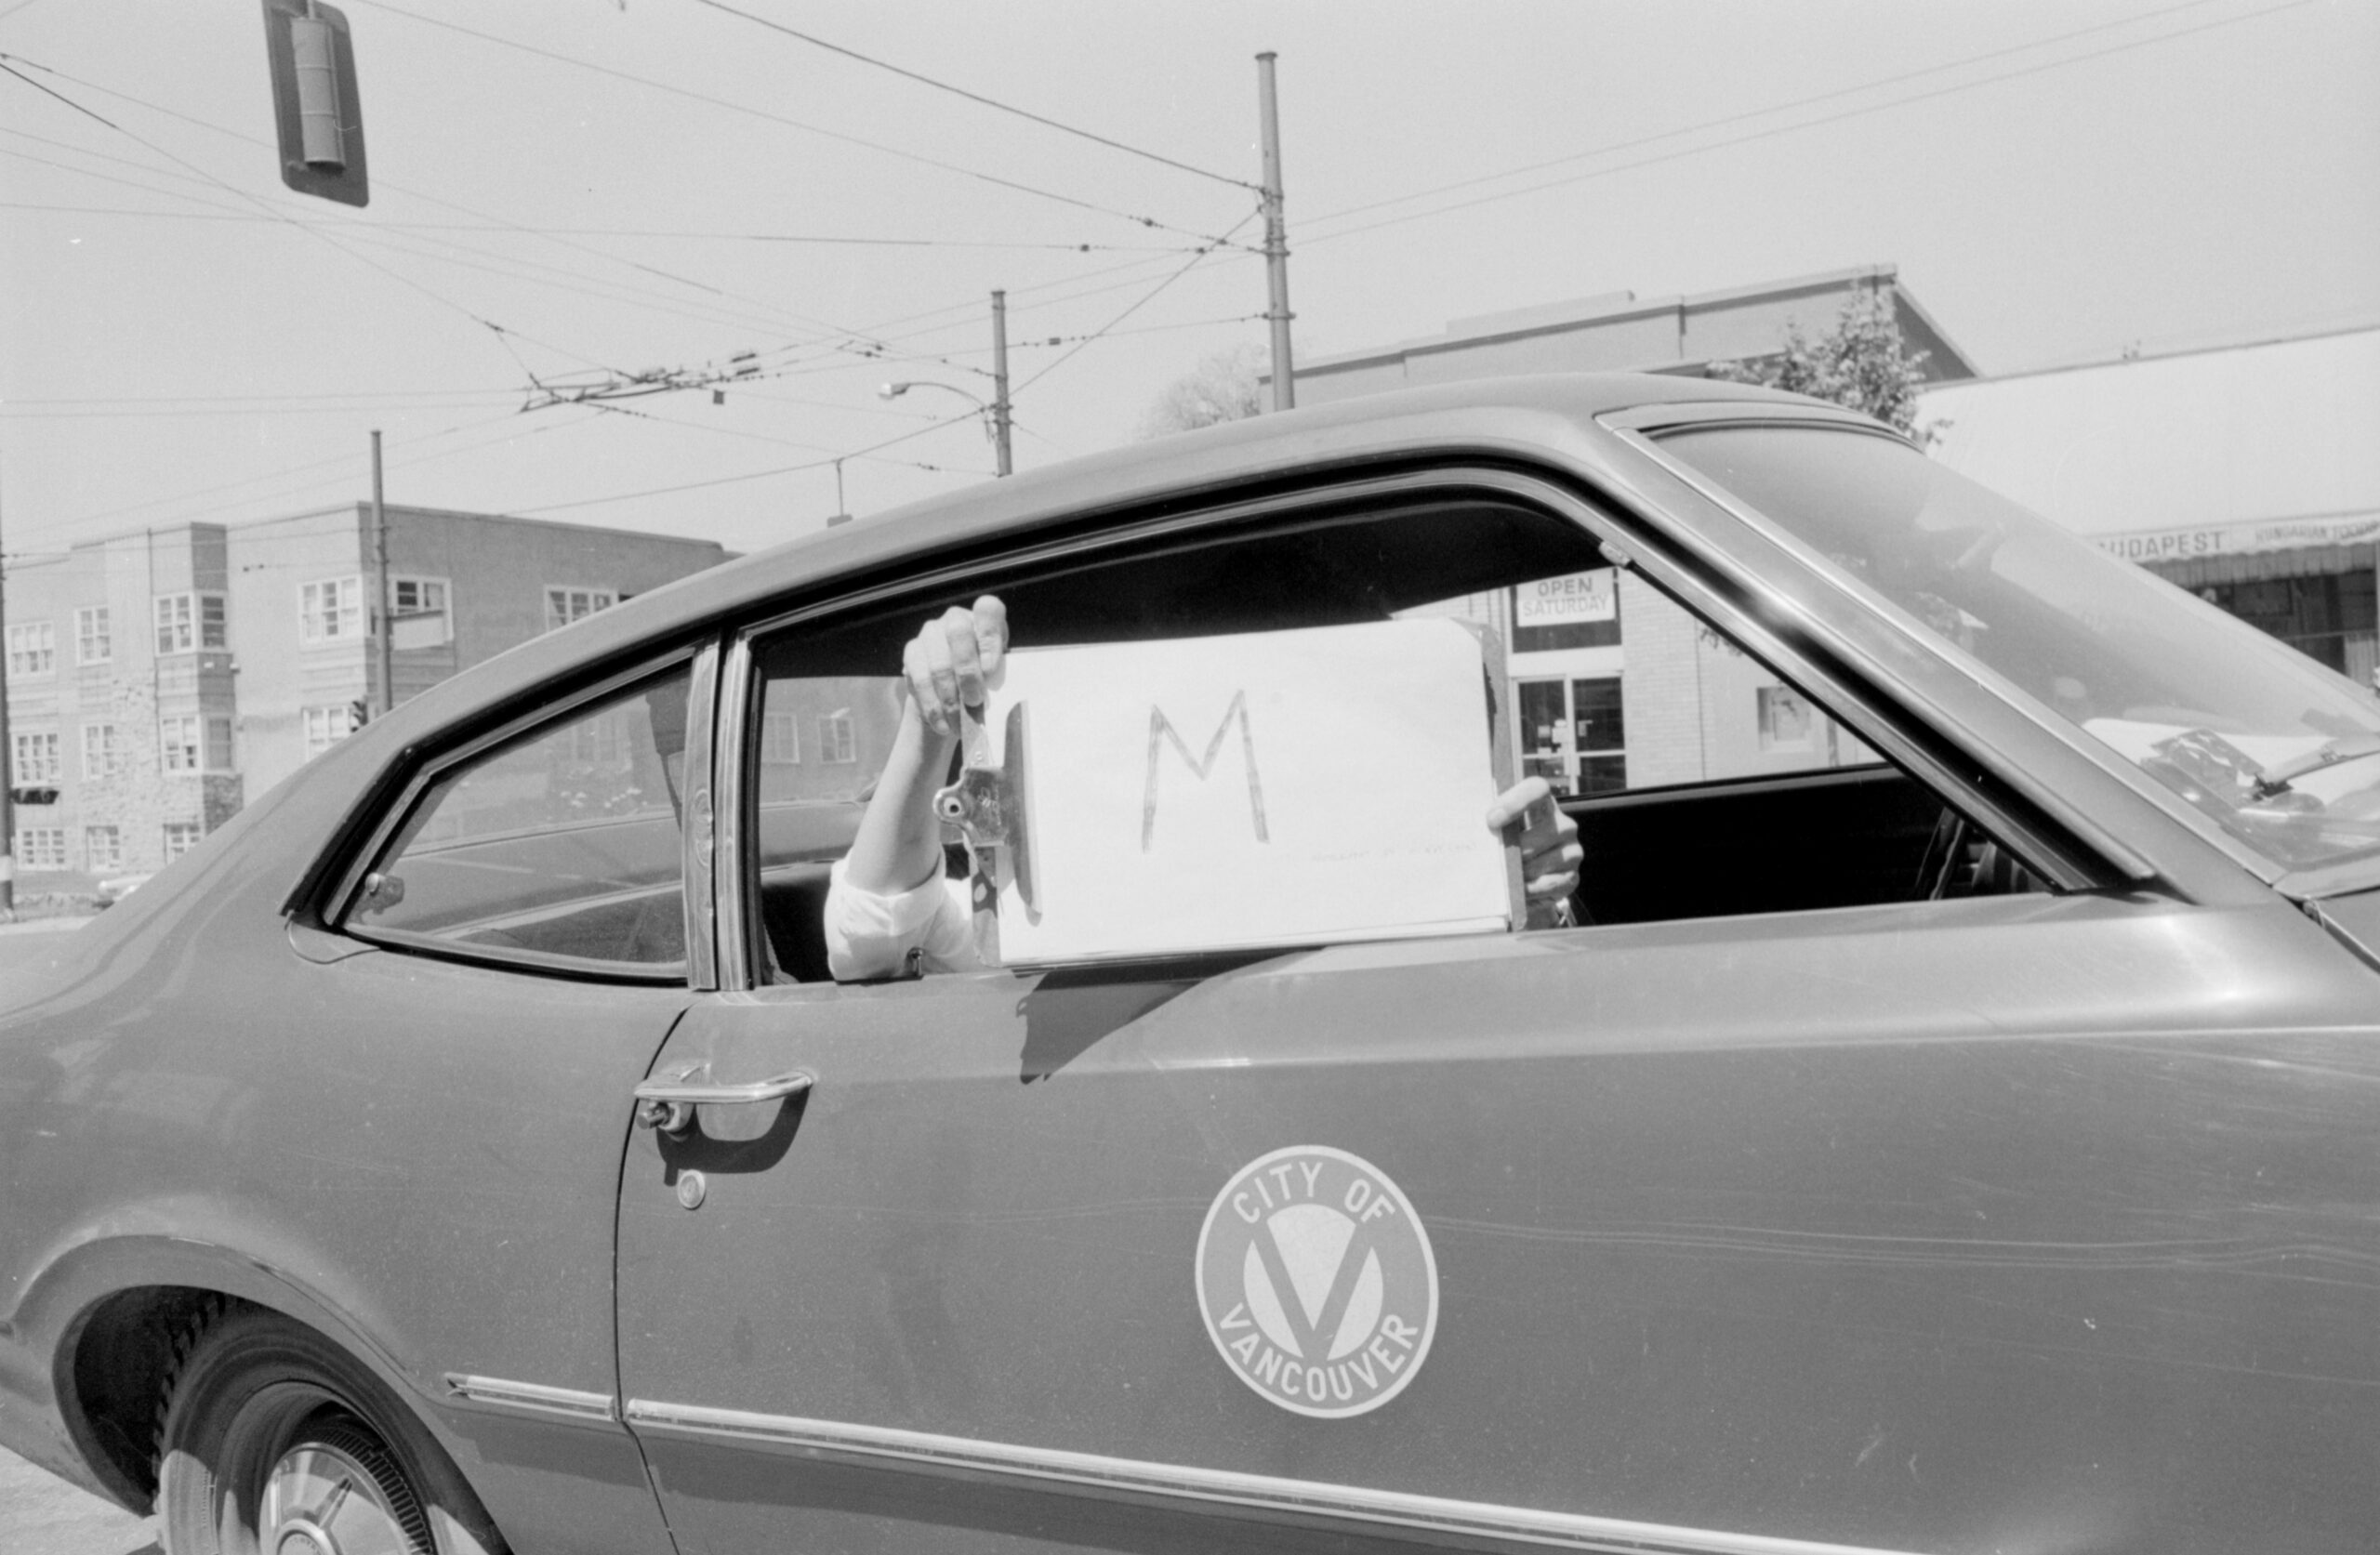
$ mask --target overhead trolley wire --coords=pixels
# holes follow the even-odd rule
[[[1309,229],[1300,244],[1304,247],[1661,164],[1835,124],[2265,18],[2312,4],[2314,0],[2283,0],[2283,4],[2030,65],[1805,120],[1769,127],[1408,214],[1317,233]],[[2104,30],[2103,26],[1978,56],[1748,113],[1733,115],[1531,166],[1541,168],[1626,150],[1870,90]],[[1531,169],[1514,169],[1310,218],[1316,226],[1340,217],[1522,174]],[[2197,7],[2214,0],[2188,0],[2184,4],[2130,19],[2135,22]]]
[[[1108,323],[1012,389],[1009,394],[1012,400],[1056,370],[1094,342],[1105,336],[1124,321],[1185,276],[1213,251],[1201,250],[1187,262],[1159,281],[1156,286],[1117,313]],[[1252,211],[1224,235],[1226,239],[1258,217]]]
[[[370,226],[338,226],[350,241],[416,257],[486,270],[525,283],[628,305],[714,326],[774,333],[784,330],[786,318],[800,318],[787,312],[781,318],[760,318],[715,306],[699,312],[700,303],[622,285],[584,272],[486,252],[469,245],[430,238],[451,253],[414,246],[389,235],[382,223]],[[250,215],[185,191],[164,189],[0,146],[0,154],[89,178],[119,184],[166,199],[192,202],[226,214],[213,217],[199,213],[126,212],[139,217],[231,219],[308,228],[334,226],[279,215]],[[64,148],[80,155],[204,185],[205,179],[2,126],[0,132]],[[578,353],[523,336],[524,339],[589,366],[602,365]],[[588,283],[577,286],[526,271],[538,270]]]
[[[1071,277],[1008,288],[1010,318],[1088,297],[1127,290],[1144,283],[1139,277],[1087,287],[1079,283],[1129,271],[1146,271],[1164,262],[1160,257],[1148,257],[1094,269]],[[888,348],[931,336],[978,325],[982,302],[973,299],[894,317],[849,337]],[[960,370],[981,373],[985,370],[943,358],[910,354],[903,359],[937,361]],[[1234,252],[1224,257],[1223,263],[1235,263],[1259,257],[1253,252],[1233,244]],[[787,346],[761,353],[767,357],[810,349],[805,346]],[[840,362],[812,368],[806,362],[797,368],[802,372],[841,370]],[[1080,288],[1023,303],[1017,299],[1070,287]],[[910,325],[922,325],[905,334],[893,333]],[[946,323],[926,323],[957,314]],[[1251,215],[1232,231],[1245,227]]]
[[[1081,243],[1039,243],[823,234],[588,228],[543,228],[489,223],[436,223],[385,220],[373,223],[376,230],[415,232],[515,233],[541,237],[584,236],[852,246],[1079,253],[1135,253],[1170,255],[1190,252],[1186,244],[1125,244]],[[271,222],[273,218],[237,211],[218,214],[1,201],[0,207],[46,212],[204,221]],[[634,262],[590,249],[590,253],[639,269]],[[681,277],[672,277],[708,292],[721,289]],[[340,226],[337,222],[312,222],[308,225]]]
[[[2035,49],[2216,3],[2222,0],[2184,0],[2177,4],[2084,28],[1793,99],[1533,163],[1307,217],[1307,223],[1322,223],[1570,164],[1632,150],[1677,138],[1793,111]]]
[[[1214,242],[1213,237],[1148,217],[1117,209],[1057,191],[792,118],[660,81],[416,13],[380,0],[356,0],[375,9],[685,99],[883,153],[963,177],[1205,243]]]
[[[815,46],[1046,127],[1186,173],[1261,193],[1260,186],[1089,131],[919,72],[716,0],[698,0],[698,3]]]
[[[852,452],[803,463],[691,482],[512,510],[519,515],[532,515],[747,482],[775,476],[827,468],[839,462],[864,457],[945,427],[973,421],[980,413],[968,411]]]
[[[502,337],[511,336],[593,366],[603,367],[602,363],[516,332],[483,317],[403,273],[343,245],[325,233],[274,210],[270,204],[165,149],[14,68],[13,62],[33,64],[14,55],[0,54],[0,71],[52,98],[149,151],[322,243],[355,261],[378,271],[444,308],[454,310]]]
[[[182,492],[77,517],[33,525],[31,532],[39,536],[84,527],[156,507],[247,487],[254,487],[335,466],[358,467],[367,462],[368,455],[359,451],[283,468],[265,474]],[[549,428],[521,428],[517,413],[509,411],[502,415],[458,424],[420,437],[390,440],[390,450],[402,449],[500,425],[511,425],[514,436],[534,435]],[[347,482],[324,481],[261,494],[201,509],[173,521],[178,522],[257,502],[277,499]],[[403,461],[399,465],[425,463],[484,445],[485,441]]]
[[[575,250],[609,263],[642,271],[676,284],[732,299],[760,310],[769,320],[764,324],[751,315],[740,317],[714,308],[713,315],[699,322],[724,323],[742,328],[763,327],[774,329],[783,327],[782,320],[830,335],[838,332],[832,323],[813,318],[767,300],[748,297],[689,277],[609,253],[589,244],[570,240],[569,235],[538,231],[464,204],[384,178],[378,180],[381,186],[426,202],[496,224],[496,230],[509,230],[546,238],[561,246]],[[0,59],[9,59],[76,86],[194,125],[247,144],[271,149],[271,143],[231,128],[79,78],[70,73],[15,56],[0,53]],[[250,196],[244,196],[266,210],[266,215],[243,219],[277,220],[302,227],[338,225],[345,231],[362,241],[374,241],[394,246],[386,231],[414,224],[377,221],[366,227],[350,224],[310,222],[271,210]],[[102,153],[69,147],[84,154],[166,176],[189,178],[192,175],[177,175],[126,159],[107,157]],[[432,238],[429,241],[444,244],[459,252],[476,254],[483,257],[502,257],[452,240]],[[152,189],[127,180],[111,179],[168,198],[191,198],[184,194]],[[657,310],[677,312],[680,317],[700,318],[653,299],[641,304]],[[600,284],[610,284],[593,277],[571,271],[558,271]],[[585,362],[588,359],[548,346],[562,354]],[[221,186],[221,181],[202,176],[192,180]],[[27,135],[46,144],[69,146],[65,143]],[[205,201],[219,211],[230,211],[230,207]],[[105,175],[83,172],[82,176],[105,178]],[[531,266],[536,262],[523,259],[509,261]],[[365,239],[367,232],[377,236]],[[657,299],[662,294],[650,294]]]

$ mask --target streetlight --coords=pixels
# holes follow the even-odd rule
[[[996,444],[997,475],[1004,477],[1012,472],[1008,420],[1004,414],[1004,402],[987,402],[971,391],[939,380],[904,380],[882,384],[878,390],[879,397],[889,401],[902,396],[915,388],[938,389],[961,395],[974,404],[986,420],[986,431]]]

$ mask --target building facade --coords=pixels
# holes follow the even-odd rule
[[[1928,389],[1920,415],[1938,429],[1934,455],[1944,463],[2228,611],[2366,685],[2380,661],[2375,572],[2380,547],[2380,320],[2289,337],[2217,341]]]
[[[257,795],[352,731],[359,710],[377,704],[377,644],[370,507],[358,503],[239,526],[191,524],[89,541],[60,556],[15,564],[6,579],[6,641],[11,785],[20,792],[12,850],[20,873],[75,870],[96,876],[152,870],[180,854]],[[527,639],[727,558],[714,542],[466,513],[387,507],[393,697],[398,701]]]
[[[1924,354],[1924,376],[1930,384],[1972,379],[1975,368],[1897,279],[1896,267],[1877,264],[1720,291],[1640,299],[1632,291],[1454,321],[1439,336],[1300,362],[1293,372],[1298,404],[1318,403],[1432,383],[1539,373],[1601,371],[1652,372],[1701,377],[1715,362],[1760,360],[1781,352],[1792,325],[1813,338],[1832,328],[1844,303],[1862,291],[1888,296],[1906,348]]]

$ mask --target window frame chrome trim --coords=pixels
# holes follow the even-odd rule
[[[698,646],[691,663],[686,722],[681,765],[681,898],[686,952],[685,982],[693,991],[707,992],[719,988],[714,901],[716,710],[721,647],[716,636]]]
[[[708,1443],[741,1443],[796,1456],[826,1455],[878,1468],[893,1467],[1032,1489],[1188,1508],[1220,1508],[1250,1521],[1310,1521],[1469,1541],[1487,1540],[1591,1551],[1629,1551],[1640,1555],[1894,1555],[1873,1548],[1627,1521],[1237,1471],[1180,1466],[894,1429],[630,1399],[621,1413],[628,1429]]]
[[[2156,879],[2158,871],[2135,850],[2068,805],[2047,803],[2029,777],[1991,755],[1991,747],[1937,707],[1899,705],[2067,830],[2068,838],[2044,837],[2036,826],[1984,796],[1897,728],[1873,693],[1822,667],[1753,613],[1719,595],[1695,574],[1645,544],[1641,530],[1681,544],[1707,566],[1743,584],[1778,621],[1803,619],[1801,607],[1767,590],[1760,579],[1677,530],[1658,530],[1619,504],[1593,500],[1555,475],[1465,461],[1283,492],[1026,547],[805,604],[737,628],[721,696],[717,883],[721,989],[752,989],[758,924],[744,921],[749,869],[743,855],[746,802],[743,757],[759,639],[869,605],[981,580],[986,573],[1034,568],[1188,533],[1257,523],[1289,510],[1431,495],[1490,494],[1533,505],[1576,524],[1697,617],[1713,624],[1805,692],[1860,739],[2024,857],[2027,865],[2060,890],[2100,889],[2104,882],[2069,860],[2077,848],[2095,854],[2113,872],[2141,882]],[[1823,422],[1906,442],[1886,429],[1816,407],[1794,421]],[[1856,651],[1822,634],[1879,688],[1895,683],[1893,677],[1858,660]],[[1620,433],[1632,450],[1649,453],[1649,444],[1635,433]],[[1734,516],[1740,506],[1712,498]],[[1651,455],[1668,472],[1674,462]]]
[[[644,969],[629,963],[598,962],[455,944],[409,934],[358,929],[347,921],[372,864],[417,804],[423,793],[454,768],[532,729],[567,718],[569,714],[640,680],[654,678],[682,663],[690,666],[703,646],[695,642],[644,660],[600,679],[558,701],[539,704],[480,734],[418,763],[341,869],[322,918],[326,929],[367,945],[429,955],[463,963],[551,975],[574,976],[654,986],[684,987],[688,980],[686,961]]]
[[[749,870],[745,857],[747,793],[745,749],[755,693],[754,627],[736,631],[727,646],[714,718],[713,782],[715,798],[712,887],[717,989],[740,992],[759,985],[756,969],[767,962],[754,955],[761,929],[756,914],[747,913]]]
[[[2149,803],[2228,860],[2268,886],[2281,881],[2289,869],[2263,855],[2078,729],[2064,729],[2030,705],[2034,699],[1985,663],[1925,629],[1898,606],[1868,587],[1782,525],[1734,496],[1698,468],[1664,450],[1654,432],[1621,427],[1615,416],[1605,422],[1626,444],[1867,609],[1907,639],[1955,666],[2008,708]],[[1658,423],[1661,430],[1712,430],[1777,424],[1780,420],[1877,436],[1916,447],[1887,428],[1841,415],[1809,415],[1787,418],[1762,414],[1777,407],[1738,407],[1737,415],[1712,414]],[[2000,775],[2075,834],[2153,872],[2145,860],[2052,792],[2003,770]]]

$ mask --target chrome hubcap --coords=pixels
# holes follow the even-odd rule
[[[270,1555],[407,1555],[415,1547],[377,1477],[345,1451],[311,1442],[286,1452],[270,1472],[260,1502],[258,1528],[259,1546]]]

